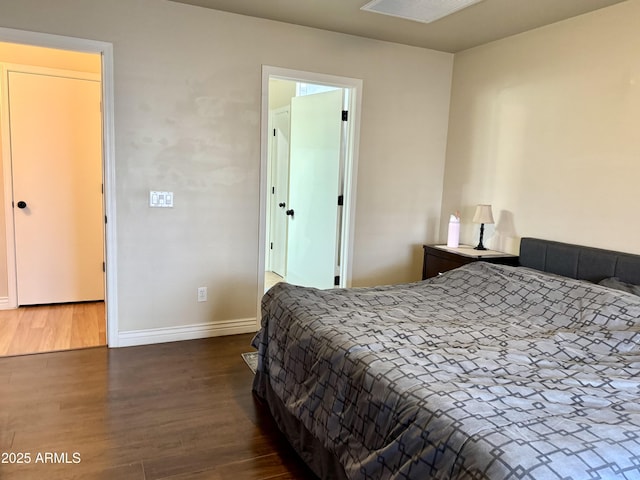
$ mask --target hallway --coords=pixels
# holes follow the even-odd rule
[[[106,329],[105,306],[104,302],[92,302],[34,306],[27,306],[12,310],[0,310],[0,356],[7,356],[75,349],[106,345]]]

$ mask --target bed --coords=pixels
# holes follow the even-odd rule
[[[266,293],[262,303],[262,327],[252,342],[260,354],[253,390],[264,401],[294,449],[321,479],[588,479],[640,479],[640,297],[626,291],[640,284],[640,256],[525,237],[520,244],[520,268],[476,262],[425,281],[402,285],[324,291],[280,283]]]

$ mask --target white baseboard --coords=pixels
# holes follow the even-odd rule
[[[119,332],[118,339],[118,347],[123,347],[189,340],[212,337],[256,332],[259,327],[255,318],[231,320],[175,327],[168,327],[152,329],[125,331]]]
[[[9,299],[8,297],[0,297],[0,310],[2,310],[15,309],[16,307],[10,304]]]

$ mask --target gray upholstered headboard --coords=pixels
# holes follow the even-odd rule
[[[532,238],[521,238],[519,265],[539,270],[596,283],[605,278],[616,277],[625,282],[640,285],[640,255],[619,252],[589,247]]]

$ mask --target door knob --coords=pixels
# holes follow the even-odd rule
[[[27,207],[27,203],[23,201],[19,201],[18,203],[17,201],[17,207],[21,209],[23,209]]]
[[[283,202],[282,202],[278,204],[279,207],[283,208],[287,205]]]
[[[292,209],[290,209],[285,212],[287,214],[285,215],[292,216],[293,218],[294,214],[294,210]]]

